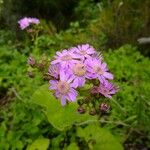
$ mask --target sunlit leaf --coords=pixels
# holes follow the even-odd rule
[[[65,149],[68,150],[79,150],[79,148],[76,143],[72,143]]]
[[[41,87],[34,93],[32,98],[33,102],[34,102],[39,105],[45,107],[45,111],[44,111],[47,117],[49,122],[56,128],[59,130],[63,130],[67,127],[71,126],[76,123],[80,123],[85,121],[90,120],[96,121],[96,118],[87,114],[79,114],[77,111],[78,104],[75,102],[69,103],[69,104],[65,106],[61,106],[61,105],[60,101],[55,98],[52,93],[48,89],[48,85],[45,85]]]
[[[86,141],[87,143],[88,141],[88,144],[90,148],[90,149],[97,150],[123,150],[123,147],[121,145],[113,135],[107,130],[98,126],[98,124],[91,124],[86,127],[84,128],[79,128],[78,127],[77,134],[79,137],[83,137]]]
[[[47,150],[47,149],[49,145],[49,139],[43,138],[39,138],[35,140],[32,144],[27,147],[27,150]]]

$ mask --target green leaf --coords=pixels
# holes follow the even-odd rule
[[[61,105],[60,101],[56,99],[53,95],[48,89],[48,85],[45,85],[41,87],[33,94],[32,98],[33,102],[41,106],[45,107],[45,111],[44,111],[48,119],[48,120],[56,129],[61,130],[61,131],[70,126],[70,128],[73,124],[78,123],[79,123],[90,120],[96,121],[96,118],[87,114],[79,114],[77,111],[78,104],[75,102],[69,103],[69,104],[65,106],[61,106]]]
[[[87,143],[88,141],[88,144],[90,148],[90,149],[99,150],[123,150],[123,147],[121,145],[109,131],[105,129],[98,126],[98,124],[91,124],[86,127],[84,128],[78,128],[77,133],[77,134],[79,137],[83,137],[86,141]]]
[[[27,150],[47,150],[47,149],[49,145],[49,139],[43,138],[39,138],[35,140],[32,144],[27,147]]]
[[[79,149],[76,143],[72,142],[74,143],[72,143],[65,149],[68,150],[79,150]]]

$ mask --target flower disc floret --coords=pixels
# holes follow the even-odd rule
[[[73,68],[73,73],[77,76],[81,77],[85,75],[86,73],[86,69],[84,65],[85,64],[80,63],[76,64]]]
[[[72,67],[71,71],[70,71],[72,75],[72,77],[74,80],[73,79],[73,84],[75,88],[84,86],[84,85],[86,81],[86,73],[87,73],[85,65],[81,62],[80,63],[74,64]]]
[[[62,94],[67,94],[69,92],[70,86],[68,82],[63,81],[59,81],[57,85],[57,87],[58,91]]]

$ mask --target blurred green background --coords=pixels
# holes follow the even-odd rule
[[[31,54],[39,63],[46,58],[50,58],[54,55],[56,51],[74,46],[78,44],[87,43],[93,45],[96,49],[104,54],[104,59],[108,64],[109,68],[115,76],[115,81],[120,87],[120,91],[114,98],[111,105],[112,109],[109,115],[105,119],[110,123],[102,123],[103,126],[114,134],[127,150],[150,150],[150,86],[149,82],[150,76],[150,63],[149,59],[150,49],[150,0],[31,0],[0,0],[0,149],[4,150],[11,149],[25,149],[39,137],[50,138],[50,143],[47,149],[66,149],[70,143],[77,143],[79,149],[90,149],[84,139],[76,140],[76,133],[73,129],[61,132],[52,127],[43,113],[42,108],[32,103],[30,99],[32,94],[42,85],[45,83],[39,71],[27,66],[27,59]],[[26,16],[39,18],[41,22],[38,36],[34,42],[31,38],[26,32],[19,29],[18,20]],[[141,38],[146,38],[146,42],[142,42]],[[28,77],[29,73],[32,74],[33,78]]]

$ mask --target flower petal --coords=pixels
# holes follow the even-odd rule
[[[113,75],[112,74],[108,72],[104,72],[103,76],[104,74],[104,77],[108,78],[106,79],[111,79],[112,80],[113,79]]]

